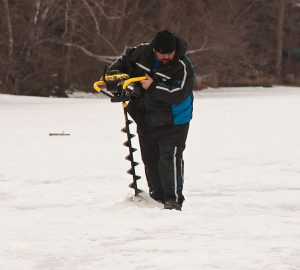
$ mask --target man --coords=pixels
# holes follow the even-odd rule
[[[166,30],[157,33],[151,43],[143,43],[134,48],[129,49],[114,63],[110,66],[109,70],[117,70],[123,73],[127,73],[130,77],[147,76],[146,80],[128,86],[126,90],[131,97],[128,107],[128,112],[135,121],[137,126],[142,159],[145,166],[145,172],[149,188],[149,193],[152,198],[163,203],[165,209],[173,209],[180,210],[185,199],[182,193],[184,178],[184,165],[182,157],[189,128],[189,123],[192,117],[192,109],[193,97],[192,90],[194,82],[194,74],[192,64],[186,56],[186,41]]]

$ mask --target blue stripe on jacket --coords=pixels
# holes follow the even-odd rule
[[[173,121],[174,125],[186,124],[187,123],[192,119],[192,97],[190,96],[188,96],[184,101],[178,104],[173,104],[172,107]]]

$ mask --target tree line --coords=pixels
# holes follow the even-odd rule
[[[300,0],[174,0],[124,0],[120,1],[108,0],[0,0],[0,62],[0,93],[45,96],[65,96],[67,91],[79,90],[91,91],[92,82],[99,79],[105,66],[111,63],[128,48],[143,42],[150,41],[158,30],[168,29],[183,37],[188,42],[188,55],[193,62],[198,80],[197,88],[206,85],[216,86],[223,85],[248,85],[282,83],[288,82],[299,83],[300,69]]]

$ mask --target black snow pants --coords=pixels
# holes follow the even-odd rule
[[[184,162],[182,157],[189,128],[189,124],[173,126],[167,126],[156,128],[138,128],[138,132],[142,158],[145,168],[145,172],[149,188],[150,197],[164,202],[168,200],[174,200],[178,202],[182,205],[184,198],[182,191],[183,191],[184,174]]]

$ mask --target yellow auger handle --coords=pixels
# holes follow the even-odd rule
[[[125,80],[123,84],[123,90],[125,90],[129,84],[130,84],[134,82],[142,81],[147,79],[147,78],[146,76],[142,76],[140,77],[136,77]]]
[[[136,77],[125,80],[123,84],[123,90],[125,90],[128,85],[134,82],[143,81],[141,80],[146,80],[147,78],[146,76],[142,76],[140,77]],[[102,89],[101,90],[100,85],[105,85],[106,83],[105,81],[101,80],[97,81],[93,84],[94,89],[98,92],[100,92]],[[111,76],[107,76],[106,79],[108,81],[115,79],[113,76],[115,76],[116,78],[120,75],[113,75]],[[120,74],[124,77],[122,78],[126,78],[125,75],[128,77],[128,75],[126,74]]]
[[[93,86],[96,91],[99,92],[102,90],[99,86],[102,85],[106,84],[106,81],[111,81],[118,80],[127,79],[129,78],[128,74],[121,73],[119,74],[105,75],[105,81],[101,79],[99,81],[95,82]]]
[[[98,86],[103,85],[106,83],[102,80],[98,81],[96,81],[93,85],[94,89],[98,92],[100,92],[102,89]]]

